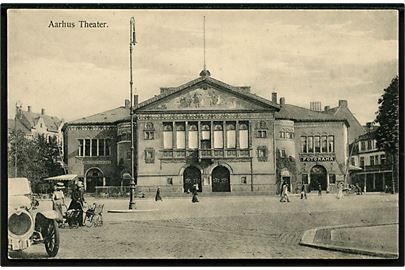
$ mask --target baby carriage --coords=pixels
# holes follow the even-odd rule
[[[59,227],[61,228],[65,228],[68,224],[69,228],[75,228],[79,227],[80,223],[81,223],[80,220],[82,218],[81,213],[82,212],[77,209],[69,209],[69,211],[67,207],[64,203],[62,206],[63,219],[59,222]]]
[[[100,204],[96,202],[90,207],[86,209],[88,210],[84,210],[85,216],[84,224],[88,227],[93,227],[91,226],[98,227],[103,225],[103,218],[102,214],[104,206],[104,204]]]

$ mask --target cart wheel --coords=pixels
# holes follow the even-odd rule
[[[59,249],[59,245],[60,241],[58,227],[57,222],[54,220],[49,220],[46,224],[44,239],[45,248],[47,253],[49,257],[55,257],[57,254]]]
[[[93,223],[95,227],[103,226],[102,225],[103,223],[102,216],[98,214],[94,216],[93,219]]]
[[[94,216],[93,215],[89,216],[86,215],[85,220],[85,225],[88,227],[92,227],[94,225],[94,221],[92,220],[94,220]]]

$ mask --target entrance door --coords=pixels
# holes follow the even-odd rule
[[[318,190],[318,186],[321,185],[321,189],[324,190],[328,189],[327,188],[327,173],[326,169],[323,166],[319,165],[315,165],[317,166],[312,167],[310,175],[310,184],[311,190]]]
[[[94,169],[89,170],[87,174],[86,175],[86,191],[90,193],[95,193],[96,191],[96,186],[102,186],[103,184],[103,176],[101,172],[97,169],[94,168]]]
[[[183,184],[184,192],[191,191],[194,184],[197,184],[198,186],[198,191],[201,192],[202,190],[201,172],[200,171],[198,168],[190,166],[185,169],[183,175]]]
[[[230,192],[230,173],[228,169],[226,167],[222,166],[218,166],[213,170],[212,175],[212,191],[215,192]]]

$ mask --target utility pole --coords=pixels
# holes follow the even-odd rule
[[[130,22],[130,99],[131,107],[130,105],[131,127],[131,171],[130,192],[130,196],[129,209],[135,209],[135,188],[136,190],[135,178],[137,178],[137,173],[135,169],[135,165],[134,144],[134,121],[133,86],[133,78],[132,71],[133,67],[132,58],[133,47],[134,47],[136,43],[135,28],[135,21],[134,17],[131,17]]]

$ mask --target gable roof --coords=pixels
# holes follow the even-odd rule
[[[67,124],[99,124],[111,124],[124,119],[128,116],[129,116],[130,111],[128,107],[122,106],[117,108],[103,112],[99,113],[86,117],[81,118],[76,120],[70,121]]]
[[[203,82],[207,83],[207,84],[219,86],[234,94],[239,96],[250,100],[256,102],[258,102],[266,106],[275,108],[277,110],[280,108],[278,104],[276,104],[269,100],[249,92],[250,87],[242,86],[233,86],[213,78],[209,76],[200,76],[200,77],[179,86],[175,87],[167,87],[161,88],[161,93],[151,98],[140,103],[136,109],[137,110],[143,109],[147,106],[163,99],[172,95],[180,92],[188,88]]]
[[[337,117],[333,115],[322,112],[315,111],[297,106],[288,104],[284,104],[280,106],[281,110],[275,113],[275,118],[279,120],[283,120],[306,121],[313,121],[315,122],[320,121],[324,122],[325,121],[332,121],[345,122],[348,127],[349,125],[346,119]]]
[[[22,131],[25,135],[26,134],[30,133],[30,129],[29,129],[24,125],[23,124],[20,120],[17,120],[17,122],[15,122],[15,119],[8,119],[8,132],[14,131],[15,127],[18,130]],[[16,127],[15,125],[16,123]]]
[[[364,128],[353,114],[348,107],[339,106],[337,107],[331,108],[325,111],[326,113],[342,118],[347,119],[348,122],[351,122],[352,125],[356,124],[357,126],[358,124],[358,128],[362,129],[363,132],[365,132],[365,130]]]
[[[32,128],[36,126],[40,118],[42,118],[46,126],[48,131],[54,132],[58,132],[58,130],[62,122],[58,117],[44,114],[36,113],[30,111],[26,111],[20,110],[19,114],[19,118],[17,121],[17,126],[21,126],[20,127],[23,131],[27,131],[30,132]],[[14,126],[14,120],[11,124],[10,119],[8,124]]]

